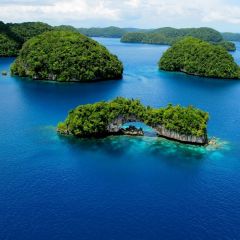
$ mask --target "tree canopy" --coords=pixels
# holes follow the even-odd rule
[[[122,38],[121,42],[145,43],[156,44],[164,44],[171,45],[186,36],[190,36],[221,45],[229,51],[235,51],[236,47],[235,44],[227,41],[237,41],[240,39],[238,34],[228,33],[223,33],[221,34],[216,30],[209,28],[186,28],[178,29],[167,27],[155,29],[122,28],[112,26],[103,28],[77,28],[67,25],[63,25],[54,27],[42,22],[9,23],[5,24],[0,21],[0,56],[17,56],[24,42],[35,36],[36,36],[46,31],[57,30],[64,30],[78,32],[90,37],[101,37]]]
[[[7,35],[2,33],[0,33],[0,57],[5,57],[16,56],[17,53],[20,47],[20,44],[15,41],[15,40],[11,38]]]
[[[54,28],[49,25],[45,23],[39,22],[25,22],[23,23],[10,23],[6,25],[9,27],[9,28],[21,41],[23,43],[31,38],[40,34],[44,32],[52,30]]]
[[[222,32],[222,37],[227,41],[233,41],[240,42],[240,33],[234,33],[228,32],[224,32],[223,34]]]
[[[119,116],[125,116],[134,115],[141,121],[150,126],[154,127],[161,125],[167,129],[181,134],[199,137],[206,136],[207,132],[208,113],[202,111],[191,106],[188,107],[174,106],[170,104],[165,108],[158,108],[156,109],[149,106],[145,107],[139,100],[129,99],[119,97],[111,101],[107,102],[103,101],[92,104],[81,105],[69,112],[68,116],[64,122],[59,123],[58,130],[61,133],[68,133],[79,137],[100,136],[106,134],[108,125]]]
[[[105,37],[114,38],[118,38],[122,37],[122,35],[127,31],[124,29],[112,26],[109,27],[103,28],[78,28],[79,32],[87,36],[92,37]]]
[[[123,35],[121,39],[122,42],[135,43],[144,43],[153,44],[168,45],[172,45],[185,37],[189,36],[193,37],[209,42],[216,44],[218,44],[223,47],[227,49],[229,51],[234,51],[236,50],[235,43],[225,42],[221,34],[217,31],[211,28],[201,27],[203,28],[185,28],[179,29],[167,27],[163,27],[165,28],[162,28],[151,30],[147,32],[130,32]]]
[[[83,34],[90,37],[98,37],[115,38],[120,38],[125,34],[129,32],[145,32],[152,31],[149,29],[129,28],[121,28],[113,26],[109,26],[111,27],[107,27],[99,28],[101,27],[83,28],[78,28],[78,31]]]
[[[181,71],[186,73],[191,74],[207,77],[222,78],[240,78],[240,70],[238,65],[234,61],[233,57],[223,48],[195,38],[188,37],[178,42],[168,49],[163,55],[159,62],[159,68],[163,70],[170,71]]]
[[[72,31],[63,31],[53,30],[55,31],[46,32],[31,39],[26,42],[21,50],[19,55],[12,66],[11,69],[12,74],[29,77],[35,79],[61,81],[88,81],[110,79],[120,79],[122,76],[123,66],[116,56],[111,54],[106,48],[95,41],[79,33],[76,33]]]
[[[0,22],[0,56],[17,56],[24,42],[33,37],[46,31],[52,30],[53,28],[47,24],[39,22],[14,23],[10,23],[6,24],[2,22]]]
[[[228,41],[222,41],[218,43],[212,43],[216,45],[221,46],[227,50],[228,51],[232,52],[236,51],[236,47],[235,43]]]
[[[54,30],[63,30],[68,31],[79,32],[78,29],[70,25],[62,25],[54,27]]]

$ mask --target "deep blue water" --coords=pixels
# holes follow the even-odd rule
[[[118,39],[98,39],[123,61],[125,69],[123,80],[76,84],[63,84],[33,81],[7,76],[0,76],[0,230],[0,239],[15,240],[78,239],[85,240],[157,240],[161,239],[176,240],[231,240],[240,239],[240,156],[239,152],[240,136],[240,81],[199,78],[182,74],[162,72],[157,70],[157,63],[162,53],[168,47],[136,44],[121,44]],[[111,137],[104,139],[77,140],[58,136],[55,131],[56,124],[65,118],[69,110],[80,104],[112,99],[117,96],[138,98],[144,103],[155,107],[164,106],[169,103],[196,106],[210,113],[209,135],[218,137],[222,144],[219,149],[192,147],[153,137]],[[8,69],[14,58],[1,58],[0,63],[0,71]],[[234,57],[240,65],[240,44]]]

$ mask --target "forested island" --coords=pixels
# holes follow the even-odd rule
[[[107,102],[103,101],[92,104],[81,105],[69,112],[69,113],[65,121],[59,123],[57,129],[60,134],[71,135],[78,137],[104,137],[110,135],[119,135],[124,133],[121,129],[123,124],[130,122],[134,122],[138,121],[143,122],[155,129],[159,136],[186,143],[204,145],[208,143],[207,130],[207,124],[209,116],[208,113],[202,111],[191,106],[188,107],[174,106],[170,104],[164,108],[153,108],[149,106],[145,107],[139,100],[129,99],[119,97],[111,101]],[[139,129],[139,135],[142,135],[142,131]]]
[[[113,26],[109,26],[111,27],[99,28],[100,27],[85,28],[78,28],[78,31],[83,34],[90,37],[99,37],[116,38],[120,38],[125,34],[131,32],[140,32],[138,31],[144,32],[151,31],[146,29],[130,28],[121,28]]]
[[[109,27],[105,27],[77,28],[78,31],[83,34],[90,37],[97,37],[118,38],[122,38],[122,42],[140,42],[147,43],[172,45],[175,41],[175,37],[183,37],[190,36],[202,39],[213,43],[215,42],[222,45],[230,51],[235,51],[236,49],[235,44],[230,41],[240,41],[240,33],[235,33],[227,32],[221,33],[213,29],[209,28],[189,28],[177,29],[169,27],[165,27],[156,29],[151,29],[129,28],[122,28],[114,26]],[[212,36],[209,40],[209,36]]]
[[[240,42],[240,33],[233,33],[229,32],[225,32],[223,33],[222,34],[223,38],[227,41],[231,41]]]
[[[221,45],[229,51],[235,51],[236,49],[235,44],[229,41],[240,41],[240,34],[230,33],[222,33],[210,28],[188,28],[178,29],[167,27],[156,29],[121,28],[112,26],[103,28],[96,27],[88,28],[76,28],[70,25],[52,26],[45,23],[39,22],[11,23],[4,23],[0,21],[0,57],[17,56],[24,42],[46,31],[59,30],[64,30],[83,33],[82,34],[89,37],[97,37],[120,38],[122,42],[137,43],[143,43],[167,45],[171,45],[184,37],[189,36],[195,37],[215,44]]]
[[[73,26],[65,25],[56,26],[54,27],[42,22],[35,22],[13,23],[6,23],[6,24],[0,21],[0,57],[5,57],[16,56],[18,55],[20,50],[25,42],[33,37],[34,37],[47,31],[58,30],[64,30],[76,32],[80,32],[75,28]]]
[[[127,31],[124,29],[112,26],[104,28],[78,28],[78,31],[83,34],[90,37],[102,37],[117,38],[121,38],[123,34],[125,34]]]
[[[114,79],[122,79],[123,66],[116,56],[110,53],[106,48],[95,41],[81,34],[70,31],[53,30],[53,31],[46,32],[31,39],[26,42],[21,50],[19,55],[11,67],[11,73],[14,75],[18,75],[22,77],[29,77],[33,79],[43,80],[64,81],[90,81]]]
[[[35,36],[47,31],[58,30],[64,30],[76,32],[79,32],[89,37],[102,37],[117,38],[121,38],[124,34],[128,32],[143,31],[148,31],[143,29],[131,28],[121,28],[112,26],[104,28],[99,28],[95,27],[91,28],[76,28],[69,25],[51,26],[45,23],[39,22],[10,23],[5,23],[0,20],[0,57],[17,56],[24,42]]]
[[[56,26],[51,30],[60,30],[69,31],[78,32],[80,31],[76,28],[70,25],[58,25],[60,26]]]
[[[0,57],[17,56],[24,42],[31,38],[40,34],[46,31],[52,30],[54,28],[49,25],[44,23],[38,22],[15,23],[8,23],[6,24],[0,21]]]
[[[187,36],[189,36],[197,38],[214,44],[219,45],[225,48],[229,51],[235,51],[236,47],[234,43],[225,41],[222,36],[221,33],[211,28],[201,27],[203,28],[186,28],[178,29],[167,27],[163,28],[161,28],[153,30],[146,32],[137,32],[127,33],[122,36],[121,41],[121,42],[130,43],[145,43],[150,44],[169,45],[173,45],[173,44]]]
[[[159,62],[159,68],[166,71],[179,71],[190,74],[195,75],[207,77],[217,78],[221,78],[234,79],[240,78],[240,70],[239,66],[235,63],[233,57],[227,51],[227,50],[219,46],[214,45],[202,40],[190,37],[184,39],[177,42],[164,53]]]

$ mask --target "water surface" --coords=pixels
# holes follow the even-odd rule
[[[125,70],[123,80],[94,83],[67,84],[33,81],[7,76],[0,76],[0,187],[0,239],[26,240],[31,239],[73,239],[134,240],[165,239],[172,240],[185,239],[205,240],[240,239],[239,221],[240,207],[240,159],[239,155],[240,133],[240,81],[201,78],[182,74],[158,71],[157,62],[167,47],[161,46],[134,44],[121,44],[118,39],[97,39],[123,61]],[[97,140],[91,139],[80,140],[57,136],[55,129],[56,124],[65,118],[69,110],[80,104],[91,103],[102,100],[109,100],[118,96],[138,98],[145,104],[155,107],[164,106],[169,103],[196,106],[210,113],[209,135],[220,138],[222,144],[219,149],[208,149],[201,147],[187,146],[151,136],[141,137],[112,137]],[[0,58],[0,71],[8,69],[14,58]],[[237,44],[238,49],[233,55],[240,65],[240,45]]]

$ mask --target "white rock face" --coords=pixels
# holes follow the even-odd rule
[[[156,131],[159,136],[167,138],[181,142],[185,143],[202,145],[206,145],[208,142],[208,140],[207,135],[202,137],[198,137],[189,135],[186,135],[180,134],[176,132],[168,130],[163,126],[159,125],[155,126],[152,126]],[[137,122],[141,121],[134,115],[126,116],[120,115],[108,125],[107,130],[108,133],[110,134],[114,134],[119,133],[123,124],[130,122]]]
[[[120,115],[108,125],[107,130],[110,133],[118,133],[120,130],[123,124],[124,125],[125,123],[132,122],[137,122],[141,121],[137,119],[135,115],[130,115],[126,117],[127,116]]]
[[[179,134],[179,133],[165,129],[163,126],[159,125],[155,127],[155,129],[160,137],[161,136],[171,139],[186,143],[197,144],[204,145],[208,143],[208,141],[207,136],[199,137],[188,135]]]

